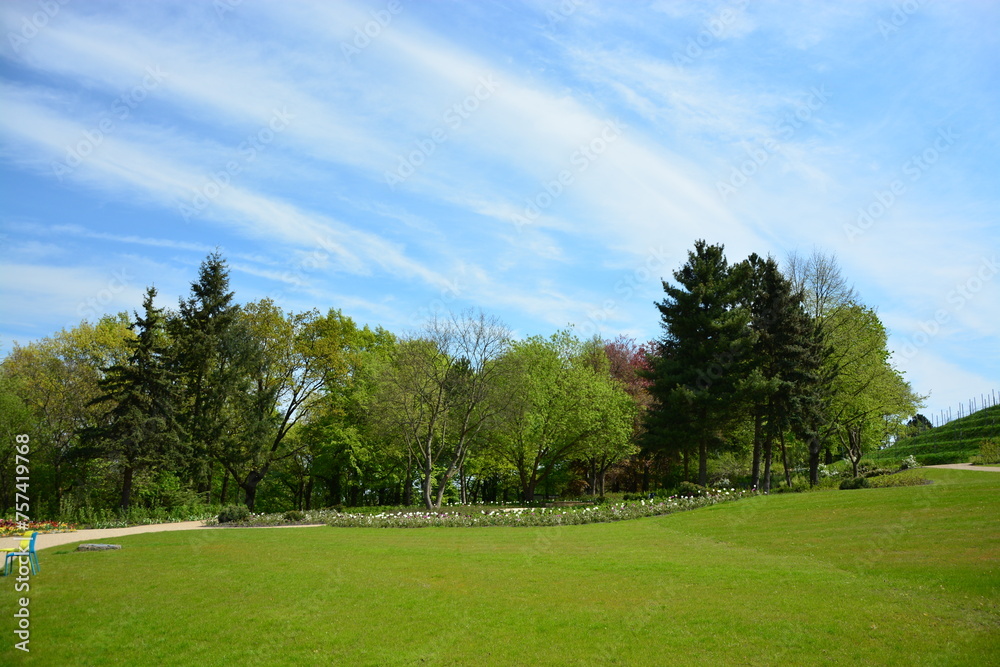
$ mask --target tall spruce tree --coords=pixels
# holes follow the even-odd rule
[[[187,472],[196,490],[205,495],[206,502],[211,502],[213,464],[221,439],[227,431],[226,403],[232,397],[242,366],[232,361],[239,348],[233,344],[234,326],[240,306],[233,303],[234,294],[229,289],[229,270],[220,253],[216,252],[209,255],[200,266],[198,280],[191,284],[191,297],[180,301],[178,315],[168,323],[173,343],[173,365],[183,380],[184,392],[183,423],[190,437],[191,451]]]
[[[753,353],[754,369],[752,373],[754,432],[752,479],[753,485],[770,491],[774,443],[776,439],[780,445],[786,483],[791,484],[784,436],[789,430],[806,440],[812,437],[812,412],[815,402],[815,389],[820,380],[820,370],[824,360],[812,319],[803,306],[803,296],[781,272],[776,262],[770,257],[765,260],[754,254],[746,261],[752,272],[750,306],[752,318],[751,327],[755,333]],[[760,467],[762,457],[764,466],[762,482]]]
[[[740,402],[739,393],[745,381],[752,341],[749,310],[741,303],[746,272],[741,266],[730,267],[725,257],[723,245],[710,245],[699,239],[693,252],[689,250],[687,263],[674,273],[678,286],[662,281],[667,297],[657,305],[664,331],[650,376],[654,404],[647,414],[648,440],[652,446],[671,449],[686,456],[691,446],[697,447],[699,466],[699,484],[707,484],[707,463],[709,452],[721,448],[724,443],[725,426],[738,416]]]
[[[128,359],[104,369],[105,374],[98,384],[103,393],[91,402],[95,405],[111,403],[102,425],[85,431],[85,437],[96,443],[107,458],[121,467],[122,473],[120,508],[129,509],[135,475],[141,470],[170,462],[176,458],[182,439],[182,431],[175,417],[179,399],[175,377],[166,364],[166,342],[163,329],[164,313],[153,305],[157,289],[149,286],[143,301],[144,312],[129,327],[137,334],[128,343]]]

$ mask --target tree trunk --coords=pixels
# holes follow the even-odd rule
[[[224,474],[220,496],[220,504],[225,505],[227,499],[228,491],[228,487],[230,476],[227,469]]]
[[[462,505],[468,504],[466,478],[464,472],[464,461],[459,468],[460,501]]]
[[[412,482],[412,453],[408,448],[407,457],[406,469],[404,477],[403,498],[403,504],[410,507],[413,503]]]
[[[435,503],[433,509],[438,509],[442,506],[443,496],[447,487],[450,483],[451,477],[451,471],[447,471],[441,478],[435,497]]]
[[[755,414],[754,425],[753,458],[752,461],[752,487],[756,489],[760,484],[761,443],[763,418],[759,411]]]
[[[205,483],[206,504],[211,505],[212,503],[212,489],[214,474],[214,461],[209,460],[207,475],[207,479]]]
[[[253,511],[255,507],[255,498],[259,483],[264,478],[264,474],[255,470],[249,473],[245,481],[240,485],[245,493],[245,503],[249,510]]]
[[[848,437],[846,444],[848,456],[852,464],[852,470],[854,478],[858,478],[858,466],[863,455],[861,444],[861,433],[859,429],[851,428],[847,432]]]
[[[762,487],[764,492],[769,493],[771,486],[771,471],[773,455],[772,437],[769,433],[765,438],[763,454],[764,456],[764,469]]]
[[[703,436],[699,443],[699,484],[702,486],[707,486],[707,463],[708,453],[707,438]]]
[[[339,470],[335,471],[333,476],[330,480],[329,490],[331,505],[338,505],[342,503],[343,497],[342,482]]]
[[[815,486],[819,483],[818,472],[819,459],[821,450],[820,441],[818,436],[812,436],[809,442],[809,467],[810,485]]]
[[[129,510],[130,502],[132,492],[134,469],[132,465],[127,465],[124,469],[123,473],[122,496],[121,494],[120,506],[122,510]]]
[[[305,488],[304,493],[304,509],[307,511],[312,509],[311,504],[312,499],[314,482],[314,478],[310,475],[307,479]]]
[[[433,469],[429,456],[425,462],[423,473],[422,494],[423,498],[422,499],[427,510],[432,510],[433,508],[432,488],[433,478],[432,479]]]
[[[526,502],[530,502],[534,501],[536,488],[538,480],[536,475],[532,474],[523,489],[523,500]]]
[[[792,484],[788,464],[787,452],[785,444],[784,432],[782,431],[779,435],[779,440],[786,483],[787,487],[791,488]]]
[[[685,448],[682,453],[683,457],[684,479],[686,481],[690,481],[689,460],[689,452],[687,448]]]

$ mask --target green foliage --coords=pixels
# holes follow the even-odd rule
[[[828,353],[820,341],[814,321],[802,306],[804,293],[795,290],[790,280],[783,276],[772,258],[764,260],[754,254],[747,261],[750,277],[747,296],[752,314],[751,327],[755,334],[752,358],[753,368],[744,384],[754,427],[754,457],[763,458],[765,471],[771,468],[775,443],[781,443],[783,461],[787,461],[784,436],[790,432],[807,442],[818,438],[818,412],[823,386],[822,368]],[[763,490],[768,491],[772,481],[766,474],[761,483]]]
[[[976,457],[974,457],[973,462],[976,465],[989,465],[1000,464],[1000,439],[985,439],[979,445],[979,451]]]
[[[883,488],[907,486],[916,486],[930,483],[923,470],[910,470],[908,471],[871,478],[867,480],[871,488]]]
[[[86,479],[92,461],[101,454],[81,442],[80,433],[85,429],[99,424],[102,410],[91,403],[100,393],[101,369],[126,360],[127,354],[126,343],[133,335],[128,326],[128,315],[124,313],[116,317],[105,317],[95,324],[84,321],[80,325],[24,346],[15,345],[2,364],[2,372],[25,407],[30,411],[31,467],[32,512],[53,515],[57,513],[64,496],[75,480]],[[7,507],[13,508],[13,496],[9,496]]]
[[[440,317],[417,337],[401,341],[384,329],[359,328],[338,310],[289,313],[267,299],[240,305],[230,290],[228,265],[218,252],[207,257],[176,313],[153,308],[151,290],[130,331],[128,315],[104,318],[10,352],[0,374],[0,429],[32,433],[31,490],[39,514],[80,516],[97,523],[118,524],[198,513],[211,501],[238,502],[259,513],[321,506],[414,505],[418,482],[424,481],[430,504],[541,497],[605,496],[612,505],[627,490],[629,499],[649,500],[640,488],[672,487],[690,474],[690,458],[698,459],[698,481],[715,486],[748,486],[756,431],[781,442],[793,473],[816,444],[792,417],[804,401],[794,384],[808,383],[804,333],[810,324],[798,303],[799,282],[784,280],[773,261],[728,265],[721,247],[698,242],[660,306],[666,333],[660,343],[639,347],[627,341],[580,340],[570,332],[531,337],[511,346],[507,329],[488,317]],[[13,502],[10,437],[0,444],[0,501]],[[858,432],[866,448],[885,436],[871,425],[886,417],[881,404],[850,425],[869,420]],[[756,428],[749,409],[752,397],[766,397],[773,407]],[[646,450],[637,456],[636,443],[646,424],[654,428]],[[655,397],[646,390],[655,377],[669,380]],[[849,322],[846,305],[839,319],[829,310],[828,321]],[[844,418],[827,438],[834,447]],[[663,419],[641,419],[655,406]]]
[[[839,366],[833,384],[833,398],[831,406],[833,432],[854,467],[855,476],[863,456],[882,445],[887,434],[902,429],[906,419],[913,414],[921,399],[914,394],[900,372],[892,366],[887,345],[887,331],[873,309],[857,305],[842,310],[831,318],[833,334],[831,338],[834,350],[831,362]]]
[[[918,454],[914,456],[922,466],[941,465],[955,463],[966,462],[968,458],[967,452],[959,450],[960,451],[949,451],[926,454]]]
[[[709,494],[714,491],[708,487],[687,481],[683,481],[678,485],[677,492],[678,494],[684,496],[695,496]]]
[[[930,465],[967,462],[977,454],[981,441],[991,439],[1000,439],[1000,405],[988,407],[911,437],[899,439],[891,446],[874,453],[871,458],[896,460],[912,454],[922,465]]]
[[[676,285],[664,282],[665,299],[657,305],[664,331],[650,376],[652,383],[650,392],[656,400],[647,416],[647,445],[651,448],[677,453],[697,454],[699,464],[699,483],[706,484],[708,455],[723,448],[722,428],[739,417],[740,391],[747,375],[752,339],[749,328],[750,314],[744,303],[746,270],[728,265],[722,245],[710,245],[700,239],[683,266],[673,273]]]
[[[164,471],[157,474],[149,474],[136,478],[136,505],[147,508],[162,508],[169,511],[175,508],[196,506],[201,504],[198,495],[173,472]]]
[[[136,334],[126,342],[127,359],[102,369],[103,377],[97,382],[102,393],[91,401],[91,405],[100,405],[105,407],[98,424],[81,431],[85,441],[95,443],[104,457],[120,464],[124,472],[119,507],[128,510],[132,501],[135,475],[148,468],[168,465],[180,457],[183,432],[176,418],[180,400],[177,376],[167,368],[167,348],[164,336],[162,310],[153,305],[157,291],[149,287],[143,301],[144,312],[129,326]]]
[[[863,470],[859,469],[859,473],[866,478],[871,478],[894,474],[895,470],[884,468],[873,467],[871,468],[866,468]]]
[[[252,515],[250,509],[245,506],[239,505],[230,505],[223,508],[219,513],[216,520],[221,524],[228,523],[243,523],[250,519]]]
[[[838,489],[845,490],[869,488],[871,484],[868,478],[864,477],[853,477],[855,478],[846,479],[840,482]]]
[[[907,422],[905,430],[900,435],[901,438],[910,437],[926,432],[933,428],[931,421],[927,417],[922,414],[918,413]]]
[[[117,528],[139,525],[207,520],[216,518],[220,510],[219,506],[206,505],[199,503],[180,505],[168,508],[156,506],[148,507],[133,505],[126,510],[116,507],[97,507],[87,504],[82,505],[74,503],[70,498],[65,498],[58,516],[59,522],[75,524],[80,529],[94,529]]]
[[[288,522],[298,523],[304,521],[306,517],[305,513],[301,511],[295,510],[288,510],[283,515],[283,519]]]
[[[570,333],[563,331],[547,339],[537,336],[515,343],[502,362],[510,369],[506,390],[510,399],[494,434],[498,455],[517,472],[523,498],[529,500],[547,483],[565,471],[565,462],[572,458],[582,459],[595,468],[603,470],[635,451],[631,440],[634,429],[635,404],[620,382],[611,377],[605,350],[595,341],[581,341]]]

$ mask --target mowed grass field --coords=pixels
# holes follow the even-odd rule
[[[748,665],[863,664],[1000,665],[1000,473],[930,470],[931,486],[766,496],[669,516],[618,523],[549,528],[411,529],[231,529],[147,534],[120,538],[121,552],[79,553],[69,546],[41,551],[42,573],[30,581],[31,654],[13,649],[17,599],[12,578],[1,580],[0,664],[79,665]]]

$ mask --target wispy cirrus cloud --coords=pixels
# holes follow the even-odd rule
[[[434,307],[491,306],[526,334],[573,323],[605,333],[658,331],[652,302],[662,296],[659,279],[681,264],[694,238],[726,243],[729,258],[819,248],[838,253],[845,270],[880,311],[901,345],[918,333],[932,303],[944,299],[987,247],[996,247],[997,198],[988,175],[996,172],[996,41],[985,30],[996,9],[923,4],[901,30],[885,37],[877,26],[891,6],[847,4],[816,7],[785,3],[562,3],[402,4],[390,15],[383,2],[260,4],[250,0],[220,9],[209,3],[66,5],[25,43],[0,45],[0,170],[18,193],[0,219],[22,264],[90,274],[99,265],[131,265],[178,294],[206,252],[223,248],[244,299],[279,294],[288,308],[342,306],[361,320],[405,327]],[[929,383],[949,366],[967,364],[955,340],[980,350],[997,325],[988,307],[956,311],[951,330],[926,343],[912,362],[915,383]],[[961,137],[860,236],[848,239],[842,228],[882,192],[941,127],[952,125]],[[15,29],[36,7],[31,1],[0,4],[0,27]],[[61,174],[52,168],[79,149],[88,155]],[[988,285],[978,293],[983,305],[995,294]]]

